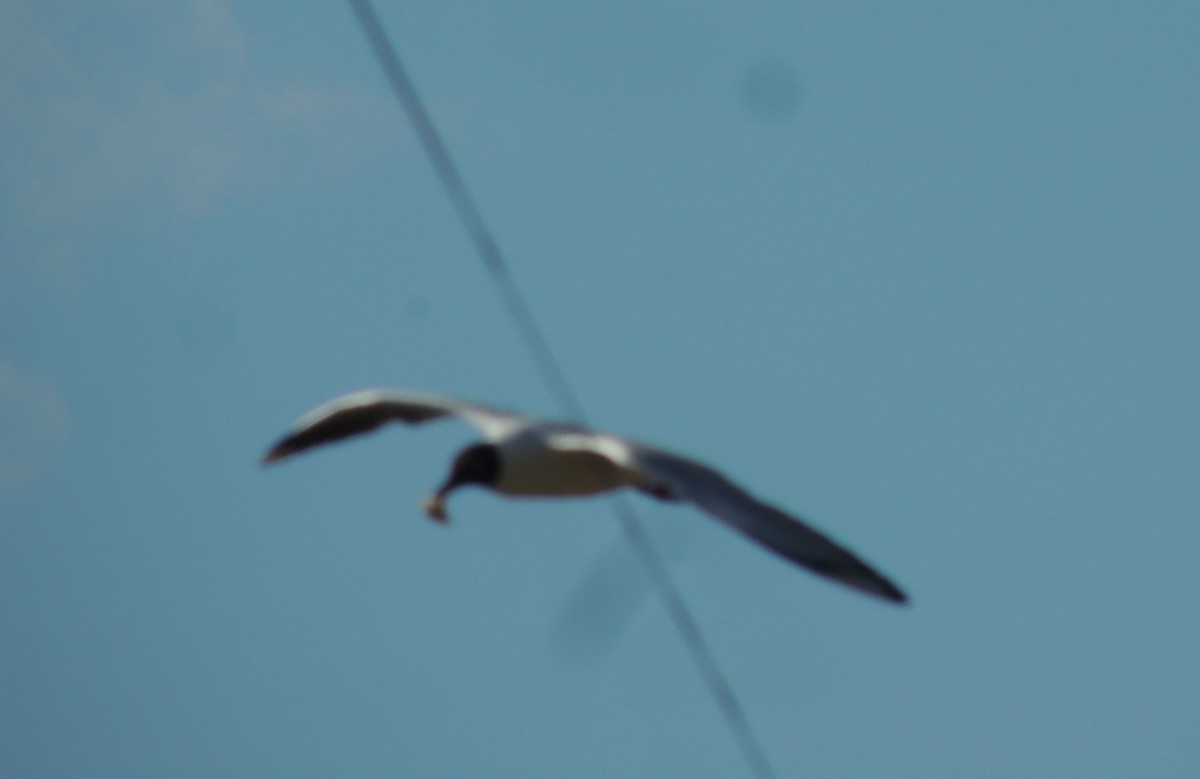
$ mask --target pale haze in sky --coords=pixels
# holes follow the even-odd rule
[[[380,3],[377,7],[592,424],[710,462],[768,501],[798,513],[888,573],[913,599],[894,608],[818,579],[689,509],[632,497],[779,777],[1185,777],[1200,765],[1200,629],[1195,612],[1200,583],[1200,306],[1200,5],[1193,3],[484,3]],[[507,501],[474,489],[455,496],[448,528],[427,521],[419,505],[472,432],[454,423],[393,430],[262,470],[260,455],[304,410],[345,391],[379,385],[436,391],[552,417],[559,413],[346,4],[9,0],[0,10],[0,775],[18,777],[732,777],[753,775],[604,501]]]

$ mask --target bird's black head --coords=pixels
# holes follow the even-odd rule
[[[498,448],[491,444],[480,443],[468,447],[460,452],[454,459],[448,477],[435,493],[425,500],[424,507],[427,515],[440,522],[449,521],[445,509],[445,499],[458,487],[468,484],[476,484],[491,488],[499,478],[501,465]]]
[[[494,486],[500,474],[500,456],[497,448],[494,444],[480,443],[467,447],[455,457],[446,484],[438,491],[444,495],[456,487],[467,484],[476,484],[487,487]]]

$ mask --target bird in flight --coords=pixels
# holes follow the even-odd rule
[[[629,487],[659,500],[687,502],[781,556],[833,581],[894,603],[906,603],[907,597],[897,586],[850,551],[803,522],[757,499],[719,472],[699,462],[657,448],[571,424],[541,420],[445,396],[397,390],[364,390],[335,398],[303,416],[262,458],[268,465],[317,446],[364,434],[393,421],[414,425],[454,416],[476,428],[484,439],[459,451],[444,482],[423,502],[426,515],[439,522],[447,522],[446,500],[455,489],[476,484],[506,496],[543,497],[587,496]]]

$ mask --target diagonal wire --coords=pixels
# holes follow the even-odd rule
[[[543,378],[562,410],[581,424],[586,422],[584,411],[518,287],[495,238],[487,226],[447,148],[399,58],[370,0],[348,0],[398,99],[415,130],[452,203],[504,301]],[[715,658],[695,618],[653,546],[631,503],[622,495],[610,502],[625,534],[644,565],[665,606],[676,629],[695,662],[753,773],[761,779],[773,779],[775,775],[735,692]]]

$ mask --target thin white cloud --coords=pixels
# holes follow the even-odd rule
[[[379,149],[395,154],[395,139],[382,143],[399,118],[384,92],[269,75],[254,63],[254,44],[225,3],[209,0],[164,4],[127,0],[110,4],[116,10],[118,34],[95,35],[57,4],[13,3],[0,34],[0,103],[6,120],[0,127],[0,141],[8,152],[0,163],[6,219],[34,228],[117,218],[190,219],[200,217],[236,198],[321,187],[333,179],[355,175]],[[363,139],[376,139],[380,146],[373,150]]]
[[[0,499],[33,482],[43,473],[67,439],[68,420],[67,407],[55,387],[49,382],[30,375],[0,360]]]

